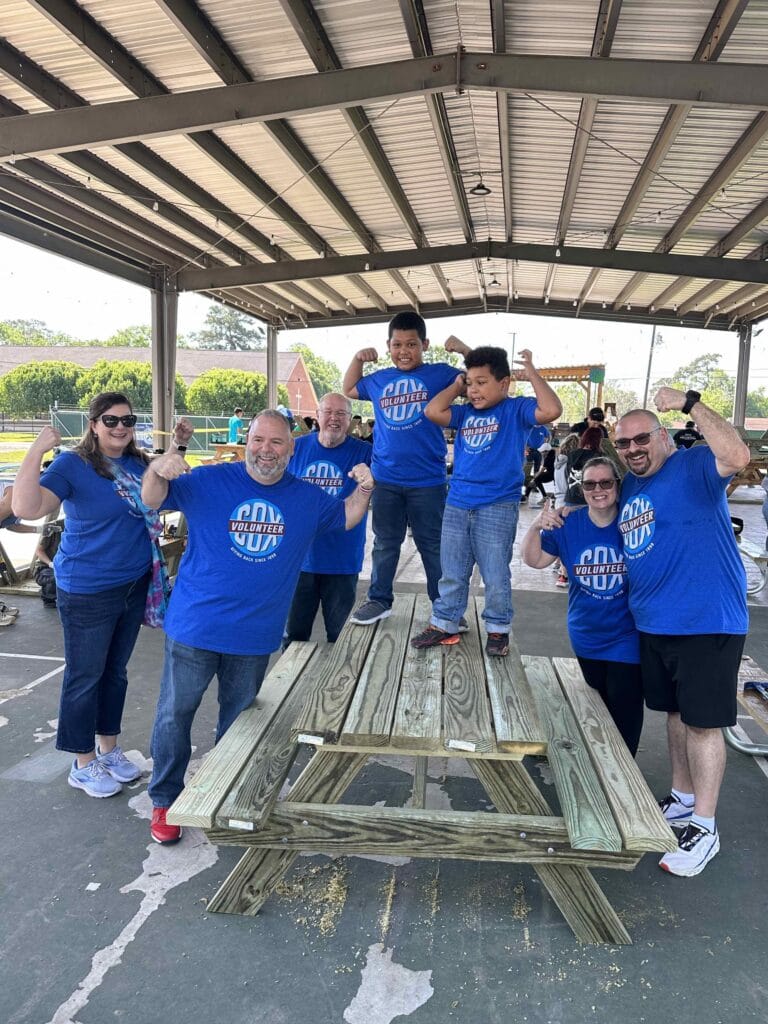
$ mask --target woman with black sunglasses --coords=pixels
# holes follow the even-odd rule
[[[60,704],[56,747],[76,755],[67,782],[94,797],[107,797],[120,793],[123,784],[137,779],[142,771],[125,756],[118,742],[127,685],[127,665],[144,618],[153,561],[152,544],[138,496],[148,458],[134,443],[136,417],[126,396],[109,391],[96,396],[89,405],[87,429],[74,449],[61,452],[41,477],[40,468],[44,454],[62,442],[56,429],[46,425],[28,451],[16,477],[13,502],[16,513],[30,520],[45,516],[63,502],[67,523],[54,563],[66,661]]]
[[[544,508],[530,526],[522,542],[522,556],[526,564],[534,568],[546,568],[559,557],[567,569],[569,584],[568,626],[569,637],[586,682],[599,692],[632,755],[636,753],[643,722],[643,695],[639,661],[639,638],[628,604],[627,579],[617,518],[619,477],[615,464],[608,457],[596,456],[583,465],[581,487],[586,505],[581,507]]]

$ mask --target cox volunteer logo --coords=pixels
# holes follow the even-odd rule
[[[471,452],[478,452],[489,447],[495,439],[499,430],[499,421],[495,415],[482,416],[476,415],[470,415],[465,420],[461,430],[461,439],[466,449]]]
[[[240,503],[232,513],[228,525],[231,542],[237,555],[249,561],[263,560],[274,556],[285,534],[285,523],[280,509],[266,500],[251,500]]]
[[[655,510],[651,500],[647,495],[641,492],[634,496],[622,506],[619,522],[619,529],[622,536],[625,556],[631,558],[640,555],[652,542],[655,531]]]
[[[344,483],[344,476],[339,467],[327,460],[319,460],[307,465],[302,478],[307,482],[320,487],[331,496],[339,496]]]
[[[387,384],[383,390],[379,403],[379,407],[390,427],[398,428],[410,426],[421,418],[424,406],[428,399],[428,395],[426,387],[420,379],[413,377],[400,377]]]
[[[578,563],[574,567],[574,576],[580,585],[595,596],[612,598],[621,592],[625,582],[626,567],[624,563],[622,554],[610,545],[597,545],[584,549],[580,554]]]

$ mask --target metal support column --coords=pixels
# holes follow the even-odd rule
[[[277,328],[271,324],[267,324],[267,407],[271,409],[275,409],[278,403],[278,390],[277,336],[278,334]]]
[[[740,326],[739,333],[739,341],[738,360],[733,411],[733,425],[743,428],[745,423],[746,400],[748,387],[749,368],[751,351],[752,329],[751,323]]]
[[[178,292],[170,286],[167,274],[163,272],[157,276],[155,286],[152,290],[152,409],[154,430],[153,435],[153,447],[168,450],[174,417],[176,351],[177,329]]]

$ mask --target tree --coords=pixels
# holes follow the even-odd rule
[[[30,346],[42,346],[65,345],[76,343],[71,337],[61,332],[53,332],[43,321],[35,320],[15,319],[0,323],[0,344]]]
[[[443,346],[430,344],[428,348],[423,354],[423,363],[447,363],[460,369],[463,365],[463,358],[457,353],[449,353]]]
[[[746,417],[764,418],[768,417],[768,396],[763,388],[760,388],[747,394],[746,403]]]
[[[0,408],[14,416],[32,416],[46,413],[51,406],[58,402],[59,406],[77,405],[80,379],[85,371],[72,362],[58,361],[31,361],[0,377]]]
[[[264,347],[266,335],[263,326],[254,318],[242,312],[215,302],[209,307],[203,330],[193,336],[199,348],[213,350],[258,350]]]
[[[112,391],[124,394],[129,400],[134,409],[147,411],[152,409],[152,364],[123,360],[111,361],[104,359],[96,362],[90,369],[83,371],[77,385],[80,407],[86,407],[91,399],[101,392]],[[177,373],[175,381],[175,404],[177,409],[182,410],[186,409],[187,391],[185,383]]]
[[[339,367],[333,362],[322,357],[311,350],[306,344],[297,343],[292,345],[290,351],[295,352],[301,355],[318,399],[328,393],[341,391],[342,376]]]
[[[716,353],[706,353],[674,371],[670,376],[655,381],[649,398],[661,387],[670,387],[684,391],[692,389],[700,392],[704,403],[725,418],[732,417],[735,392],[735,380],[719,367],[720,356]],[[681,412],[670,412],[658,415],[660,422],[666,426],[681,420]]]
[[[151,329],[149,325],[143,324],[121,328],[103,342],[97,343],[105,346],[116,347],[136,347],[145,348],[151,346]]]
[[[267,380],[264,374],[249,371],[212,369],[203,373],[190,385],[187,396],[187,404],[189,412],[200,415],[231,415],[235,407],[241,407],[250,415],[263,410],[267,403]],[[288,392],[284,385],[278,385],[278,402],[288,406],[289,402]]]

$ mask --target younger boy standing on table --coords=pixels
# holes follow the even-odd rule
[[[508,655],[510,627],[513,615],[510,564],[517,526],[523,474],[523,452],[526,437],[533,426],[554,420],[563,412],[559,398],[534,367],[530,350],[520,352],[521,378],[532,383],[535,398],[508,397],[511,374],[505,350],[484,345],[465,356],[466,374],[461,374],[427,405],[426,416],[437,425],[455,429],[454,468],[443,521],[441,544],[442,575],[429,626],[411,640],[412,647],[423,648],[459,642],[460,621],[466,610],[473,567],[477,562],[485,587],[485,607],[483,617],[487,633],[486,652],[499,658]],[[451,404],[465,392],[469,405]]]
[[[376,348],[360,349],[344,376],[343,391],[348,398],[372,401],[376,414],[371,468],[377,484],[372,503],[373,548],[371,581],[367,599],[349,618],[352,623],[367,625],[390,616],[393,599],[393,582],[408,525],[424,566],[430,600],[436,600],[440,575],[440,533],[446,494],[446,443],[441,428],[424,417],[425,404],[453,380],[457,369],[446,363],[425,364],[422,357],[429,344],[424,321],[416,312],[403,312],[390,320],[388,347],[394,366],[363,376],[364,364],[379,361]],[[464,354],[470,350],[456,338],[448,338],[445,350]]]

